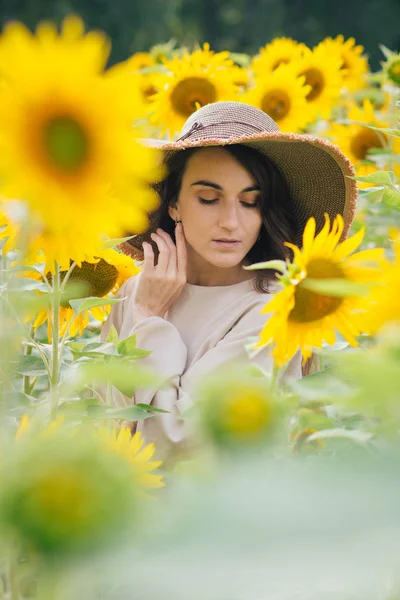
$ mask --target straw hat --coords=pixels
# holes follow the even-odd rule
[[[323,214],[328,213],[331,220],[338,214],[342,215],[345,223],[342,239],[347,237],[354,215],[356,206],[357,190],[355,181],[348,177],[356,175],[353,166],[338,148],[330,143],[312,136],[281,132],[276,124],[270,116],[257,108],[240,102],[216,102],[204,106],[192,114],[187,120],[177,141],[144,140],[144,144],[162,149],[166,158],[177,152],[190,148],[242,144],[255,149],[269,157],[279,169],[287,181],[294,212],[300,225],[296,240],[297,245],[302,246],[302,234],[306,223],[310,216],[315,216],[318,231],[323,226],[325,219]],[[136,236],[120,246],[124,252],[136,258],[142,258],[142,241],[151,241],[149,234],[157,228],[160,215],[158,211],[150,215],[150,229],[146,234]]]

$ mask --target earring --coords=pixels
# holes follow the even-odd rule
[[[183,221],[175,219],[175,227],[179,224],[177,223],[181,223]]]

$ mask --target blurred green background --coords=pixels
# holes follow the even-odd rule
[[[284,35],[313,46],[327,36],[335,36],[340,33],[347,37],[355,37],[358,43],[364,45],[370,59],[372,70],[377,70],[382,56],[377,44],[382,43],[394,50],[400,50],[400,0],[277,0],[0,0],[0,17],[2,26],[10,19],[20,19],[30,27],[34,27],[40,20],[49,19],[58,22],[67,14],[74,12],[83,17],[88,27],[105,30],[112,37],[113,47],[111,62],[122,60],[136,51],[146,51],[153,45],[175,38],[178,44],[191,46],[196,42],[210,42],[212,49],[253,54],[273,38]]]

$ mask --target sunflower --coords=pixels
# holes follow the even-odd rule
[[[128,63],[130,68],[134,71],[139,71],[145,68],[153,66],[155,64],[155,60],[151,54],[147,52],[137,52],[130,57],[126,62]]]
[[[363,54],[364,47],[356,44],[355,38],[349,38],[345,41],[343,35],[339,35],[334,39],[328,36],[321,44],[327,46],[330,52],[336,53],[342,62],[342,66],[343,84],[348,90],[353,91],[366,87],[366,82],[365,77],[369,71],[368,57]]]
[[[140,432],[135,433],[132,437],[130,429],[123,427],[118,430],[114,428],[110,431],[106,426],[91,430],[96,442],[100,442],[103,449],[117,454],[128,461],[133,468],[137,483],[142,490],[159,488],[164,486],[163,476],[151,473],[162,465],[162,461],[150,461],[156,451],[153,443],[145,444]],[[32,418],[27,415],[22,415],[15,437],[16,442],[29,436],[38,439],[45,437],[55,437],[61,432],[64,424],[64,416],[60,416],[45,427],[38,419]],[[70,436],[77,437],[83,433],[79,428],[69,429]]]
[[[234,83],[240,91],[244,91],[248,89],[250,82],[250,71],[246,68],[235,65],[232,68],[232,78]]]
[[[131,258],[112,249],[97,251],[95,262],[83,261],[81,265],[74,268],[66,286],[64,296],[61,300],[60,315],[60,333],[62,337],[69,327],[69,334],[72,338],[77,335],[81,336],[84,329],[89,323],[90,315],[102,323],[107,317],[110,310],[110,305],[95,307],[84,311],[76,316],[68,302],[74,298],[93,297],[106,298],[110,293],[115,295],[126,280],[131,277],[136,275],[140,270]],[[33,324],[35,329],[48,320],[48,330],[49,340],[51,337],[51,323],[49,309],[43,309],[37,316]],[[62,282],[67,271],[62,271],[60,277]],[[29,272],[27,276],[36,277]]]
[[[164,487],[165,484],[162,475],[154,474],[153,471],[159,468],[163,461],[150,461],[155,452],[155,445],[152,443],[146,445],[139,431],[132,436],[130,429],[125,427],[118,430],[115,428],[111,431],[105,427],[94,430],[94,435],[102,442],[105,447],[127,460],[132,467],[136,481],[142,490],[154,489]]]
[[[339,99],[343,82],[343,75],[341,69],[342,65],[342,61],[335,52],[333,54],[325,44],[321,43],[312,50],[305,48],[303,51],[302,57],[293,61],[297,74],[305,77],[305,83],[311,87],[307,95],[307,102],[313,119],[319,116],[323,118],[329,117],[333,106]]]
[[[363,300],[359,294],[341,296],[324,292],[313,291],[312,285],[328,279],[349,284],[367,284],[377,279],[380,271],[374,264],[382,265],[384,249],[372,249],[358,252],[349,256],[361,243],[364,233],[363,229],[347,240],[339,244],[344,226],[343,218],[338,214],[333,222],[331,231],[329,218],[326,213],[324,228],[316,235],[316,221],[312,216],[308,221],[303,234],[303,246],[302,250],[291,244],[285,244],[294,251],[294,259],[289,271],[290,277],[283,279],[284,286],[264,308],[262,313],[272,313],[260,334],[260,339],[255,348],[273,343],[272,353],[278,365],[283,365],[300,349],[304,362],[310,357],[314,347],[320,348],[325,340],[329,345],[335,343],[335,329],[353,346],[357,345],[356,337],[366,330],[360,311]]]
[[[158,91],[151,97],[153,113],[150,119],[152,123],[160,127],[163,133],[169,132],[171,136],[180,131],[187,118],[200,107],[210,103],[222,100],[232,100],[237,94],[240,88],[234,83],[236,72],[228,52],[215,53],[209,50],[209,44],[204,44],[203,49],[197,50],[190,54],[186,52],[182,57],[163,62],[167,72],[154,77],[154,85]]]
[[[267,76],[255,78],[254,86],[242,97],[243,101],[256,107],[262,110],[270,116],[277,124],[281,131],[297,132],[303,128],[310,120],[310,113],[308,104],[306,98],[311,88],[305,84],[305,77],[299,77],[293,66],[289,65],[282,65]]]
[[[296,59],[301,57],[306,46],[290,38],[282,37],[281,38],[277,38],[260,49],[259,54],[253,57],[250,66],[256,76],[261,77],[270,73],[283,64],[287,64]]]
[[[273,434],[277,416],[277,406],[272,392],[266,384],[265,380],[253,376],[243,371],[228,366],[217,370],[202,381],[195,392],[196,398],[196,407],[200,428],[208,438],[218,445],[237,446],[250,445],[268,442]]]
[[[333,123],[330,128],[326,133],[329,138],[340,147],[343,152],[356,167],[357,175],[361,176],[365,176],[378,170],[378,165],[370,159],[370,151],[373,149],[380,149],[384,150],[388,148],[389,144],[387,136],[368,127],[363,125],[363,123],[377,127],[387,127],[388,124],[378,119],[375,113],[373,105],[370,100],[365,99],[361,108],[353,102],[349,104],[348,116],[348,120],[356,122],[347,124]],[[400,153],[400,142],[399,138],[393,138],[393,152]],[[361,184],[360,187],[364,187],[371,184]]]
[[[22,25],[13,23],[7,26],[0,40],[0,71],[2,75],[0,101],[0,193],[7,198],[21,198],[27,202],[34,217],[41,218],[44,233],[54,239],[55,259],[58,247],[71,248],[69,257],[79,263],[99,247],[102,233],[117,238],[125,231],[144,232],[148,225],[148,212],[157,209],[158,199],[147,183],[159,179],[161,175],[155,151],[142,146],[135,139],[132,123],[137,116],[134,99],[137,95],[137,82],[131,75],[118,69],[102,74],[109,52],[107,40],[100,34],[83,35],[83,25],[79,19],[72,17],[65,19],[60,36],[51,24],[38,25],[36,37]]]
[[[16,241],[18,237],[19,233],[19,229],[9,218],[5,213],[0,211],[0,240],[5,240],[4,244],[2,247],[2,253],[5,254],[14,249],[16,245]]]
[[[400,231],[396,232],[391,232],[391,236],[394,240],[393,244],[394,260],[386,264],[381,273],[376,285],[372,288],[370,293],[366,300],[366,316],[369,333],[376,334],[384,325],[389,324],[400,323],[400,306],[398,300],[400,292]]]

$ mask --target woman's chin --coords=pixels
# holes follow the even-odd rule
[[[232,253],[231,255],[225,254],[227,255],[222,255],[207,257],[206,260],[212,265],[218,268],[232,268],[237,266],[243,261],[243,257]]]

